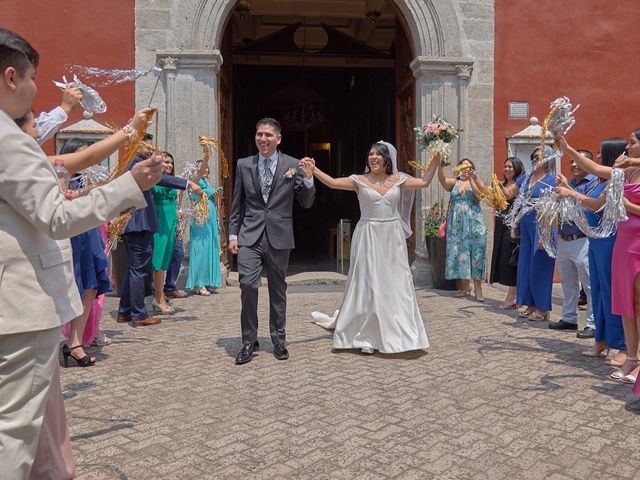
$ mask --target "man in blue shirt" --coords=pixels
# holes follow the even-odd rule
[[[588,239],[583,232],[579,230],[575,224],[562,224],[558,235],[557,244],[556,265],[559,272],[564,296],[562,320],[556,323],[550,323],[549,328],[559,330],[578,330],[578,303],[580,295],[581,282],[587,297],[586,326],[583,331],[578,333],[579,338],[591,338],[595,329],[592,307],[588,258]],[[580,193],[585,194],[595,187],[598,180],[596,176],[587,173],[574,162],[570,164],[573,178],[568,182],[568,186]]]

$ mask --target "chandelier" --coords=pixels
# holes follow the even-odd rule
[[[300,129],[307,130],[327,121],[325,117],[311,102],[304,100],[295,104],[295,107],[285,113],[283,117],[284,122],[292,127]]]

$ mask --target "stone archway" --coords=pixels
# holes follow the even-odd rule
[[[493,4],[468,12],[459,0],[392,0],[413,46],[415,56],[411,64],[415,80],[415,125],[421,125],[436,115],[442,115],[468,132],[455,147],[458,160],[472,152],[481,173],[489,174],[492,170],[493,64]],[[154,98],[165,128],[160,130],[160,141],[182,158],[194,158],[201,154],[194,140],[200,133],[219,137],[219,108],[211,107],[219,104],[219,74],[223,59],[219,49],[226,26],[237,0],[167,0],[166,18],[155,15],[149,26],[149,38],[145,34],[145,23],[137,20],[136,65],[145,65],[158,61],[165,71],[162,87]],[[439,186],[433,185],[416,198],[416,282],[424,282],[429,275],[425,260],[426,256],[421,214],[423,205],[429,205],[443,196]],[[150,97],[156,79],[144,77],[136,83],[136,96],[141,102]],[[156,0],[136,0],[136,11],[143,16],[147,9],[158,9]],[[470,117],[485,125],[484,130],[469,131]],[[215,171],[217,166],[215,157],[212,167]],[[165,33],[158,43],[159,32]]]
[[[402,15],[413,42],[416,57],[426,56],[440,57],[458,55],[462,52],[457,22],[448,22],[444,29],[440,16],[456,19],[455,11],[452,0],[446,1],[439,0],[437,9],[433,0],[392,0]],[[192,24],[191,35],[195,49],[215,49],[219,50],[227,20],[238,0],[199,0]]]

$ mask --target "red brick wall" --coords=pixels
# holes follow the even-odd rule
[[[495,38],[494,135],[495,169],[500,172],[506,155],[506,137],[528,126],[528,120],[508,120],[508,101],[529,101],[529,116],[537,116],[541,123],[548,110],[548,103],[559,96],[567,95],[574,105],[582,104],[576,115],[576,124],[568,135],[569,142],[576,148],[586,148],[596,153],[602,139],[612,136],[629,137],[632,130],[640,127],[640,30],[638,22],[640,7],[638,0],[619,0],[613,1],[589,0],[495,0]]]
[[[38,93],[35,98],[34,109],[37,113],[60,104],[61,91],[52,84],[51,80],[60,80],[65,71],[65,64],[77,64],[102,68],[134,68],[135,38],[134,34],[135,24],[134,0],[93,1],[79,0],[52,1],[32,0],[20,0],[15,8],[4,8],[2,14],[2,26],[18,33],[28,40],[40,53],[41,59],[37,75]],[[120,85],[97,89],[108,106],[107,113],[94,116],[97,122],[124,125],[133,113],[135,94],[133,81]],[[82,112],[79,108],[66,125],[81,119]],[[44,146],[48,154],[53,152],[53,141],[49,140]]]

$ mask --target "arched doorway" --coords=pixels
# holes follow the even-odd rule
[[[414,78],[410,66],[414,51],[392,2],[364,0],[342,2],[329,14],[319,11],[316,2],[300,2],[295,14],[280,1],[265,0],[257,2],[239,1],[230,15],[221,44],[221,51],[224,61],[220,73],[221,109],[220,125],[225,131],[226,147],[234,159],[256,153],[253,138],[255,122],[265,116],[277,118],[283,125],[283,141],[281,150],[297,158],[307,155],[314,156],[320,167],[332,176],[345,176],[362,171],[370,144],[382,138],[398,145],[400,170],[413,155],[413,126],[415,119]],[[335,269],[335,229],[340,219],[349,219],[354,225],[359,217],[357,198],[352,192],[333,191],[318,183],[316,202],[312,210],[294,209],[296,247],[291,256],[292,267],[302,264],[305,269]]]
[[[164,129],[160,129],[160,140],[181,159],[196,158],[202,154],[195,140],[202,133],[222,140],[229,157],[234,156],[234,140],[237,136],[232,122],[235,100],[233,66],[233,38],[224,42],[230,31],[229,24],[249,12],[241,8],[257,9],[261,5],[287,4],[290,10],[282,12],[283,26],[311,22],[312,18],[328,20],[343,18],[339,13],[345,8],[358,8],[360,22],[366,18],[367,7],[383,3],[385,11],[391,9],[393,18],[404,28],[393,30],[405,32],[407,50],[402,69],[393,64],[395,101],[392,139],[400,146],[400,158],[427,157],[416,150],[411,127],[423,124],[435,115],[442,115],[468,132],[469,117],[490,124],[470,135],[465,135],[454,146],[454,155],[459,158],[472,151],[481,172],[491,172],[492,128],[490,123],[492,118],[492,39],[482,40],[478,35],[492,25],[489,12],[476,26],[477,12],[467,13],[456,8],[454,0],[302,0],[295,3],[295,11],[291,10],[293,2],[277,2],[269,0],[171,0],[172,8],[163,12],[166,22],[136,29],[136,64],[147,65],[152,55],[163,68],[163,83],[155,97]],[[414,249],[414,279],[417,283],[426,282],[429,277],[421,215],[422,208],[440,200],[442,194],[436,185],[416,196]],[[149,98],[157,83],[151,75],[136,81],[136,97]],[[222,205],[222,216],[226,219],[232,185],[220,175],[213,183],[225,186],[226,197]],[[224,172],[224,162],[214,154],[211,164],[213,172]],[[140,10],[157,8],[155,0],[136,0]],[[475,74],[474,59],[483,60],[484,74]],[[226,255],[226,233],[223,229],[221,240]],[[400,66],[398,50],[393,58]],[[368,140],[356,143],[368,148]],[[289,51],[289,62],[286,66],[293,68]],[[159,50],[158,41],[167,46]],[[356,66],[343,63],[343,68]],[[265,16],[274,11],[267,9]],[[277,42],[268,46],[277,47]]]

